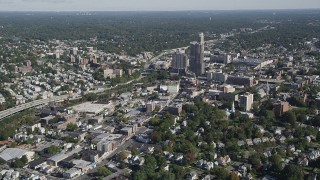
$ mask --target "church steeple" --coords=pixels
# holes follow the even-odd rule
[[[233,113],[235,113],[235,109],[234,100],[232,104],[231,113],[235,114]]]
[[[266,92],[267,96],[271,95],[268,93],[270,93],[270,89],[268,81],[267,82],[267,87]]]

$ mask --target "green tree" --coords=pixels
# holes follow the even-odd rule
[[[78,84],[82,87],[86,86],[85,85],[85,82],[83,80],[79,80],[78,82],[77,80],[77,84]]]
[[[12,165],[12,167],[17,168],[22,168],[25,164],[19,159],[18,159],[14,161]]]
[[[10,145],[10,148],[14,148],[18,145],[17,144],[16,142],[12,142]]]
[[[211,170],[211,174],[216,175],[218,179],[229,179],[231,178],[231,174],[224,168],[218,167],[216,167]]]
[[[0,159],[0,165],[2,165],[6,164],[6,161],[1,158]]]
[[[297,119],[295,112],[291,111],[289,111],[285,113],[284,114],[282,117],[283,121],[288,123],[292,125],[293,127],[296,123]]]
[[[83,96],[83,98],[84,100],[89,101],[96,101],[98,99],[98,95],[94,93],[89,93]]]
[[[270,157],[270,161],[272,164],[272,169],[277,172],[281,172],[282,168],[283,170],[282,163],[282,159],[280,155],[279,154],[275,154]]]
[[[147,176],[144,171],[140,170],[138,170],[135,174],[134,172],[133,179],[134,180],[147,180]]]
[[[256,153],[252,155],[249,157],[249,163],[252,164],[253,168],[258,171],[262,166],[262,164],[261,159],[259,154]]]
[[[315,117],[311,119],[311,125],[316,126],[320,126],[320,116],[318,115],[316,116]]]
[[[20,158],[22,159],[20,159],[23,164],[27,164],[28,163],[28,159],[26,155],[25,155]]]
[[[149,156],[149,155],[145,157],[145,163],[143,167],[145,173],[147,174],[149,180],[151,177],[151,179],[155,177],[156,173],[155,171],[157,168],[157,163],[156,159],[152,156]]]
[[[128,153],[124,151],[122,151],[118,154],[118,158],[122,161],[124,160],[128,157]]]
[[[68,85],[65,85],[61,87],[60,90],[63,91],[70,91],[71,89],[72,88]]]
[[[175,180],[176,178],[175,179],[175,174],[171,173],[172,172],[162,171],[162,173],[161,171],[156,179],[159,180]]]
[[[98,80],[99,81],[105,81],[104,74],[104,70],[101,68],[100,68],[96,70],[93,74],[94,79]]]
[[[111,171],[104,166],[100,166],[102,167],[99,167],[97,171],[99,176],[105,177],[110,175],[113,173]]]
[[[26,142],[26,144],[33,144],[35,142],[31,139],[28,139]]]
[[[285,180],[303,180],[304,178],[304,173],[302,168],[296,165],[295,165],[289,164],[291,165],[288,165],[283,169],[282,174],[282,178]]]
[[[161,155],[157,157],[157,165],[161,168],[167,165],[167,160]]]
[[[185,168],[185,167],[174,164],[173,163],[170,167],[170,171],[175,174],[175,178],[180,180],[184,179],[185,175],[191,171]]]
[[[54,145],[50,146],[49,148],[47,148],[46,152],[50,154],[57,154],[60,150],[60,148]]]
[[[134,155],[139,155],[139,149],[137,147],[133,147],[131,151],[131,154]]]
[[[160,124],[160,119],[155,117],[156,118],[151,118],[149,122],[150,125],[152,126],[156,126]]]
[[[71,123],[67,124],[67,128],[66,126],[67,131],[72,131],[73,132],[77,130],[78,128],[78,126],[76,124]]]

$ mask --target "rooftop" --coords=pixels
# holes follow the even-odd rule
[[[69,156],[67,154],[61,153],[56,155],[55,155],[49,158],[48,160],[51,160],[57,162],[62,161],[62,160],[67,158]]]
[[[8,148],[6,149],[0,154],[0,158],[1,158],[6,161],[8,161],[18,158],[20,158],[25,155],[29,153],[33,153],[31,151],[23,150],[25,149],[12,148]]]
[[[97,114],[101,112],[109,107],[109,104],[101,104],[89,102],[85,102],[85,103],[80,104],[72,107],[72,109],[78,112],[83,113],[93,114]]]

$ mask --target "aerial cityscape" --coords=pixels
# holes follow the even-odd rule
[[[197,3],[190,0],[172,2],[167,0],[153,4],[146,0],[98,2],[66,0],[0,0],[0,179],[7,180],[109,179],[150,180],[235,180],[239,179],[250,180],[315,180],[320,179],[320,1],[307,0],[303,2],[295,0],[261,2],[246,0],[240,3],[228,0],[224,2],[201,0]]]

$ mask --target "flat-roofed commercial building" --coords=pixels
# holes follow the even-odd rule
[[[102,112],[106,109],[110,107],[111,106],[110,102],[109,104],[101,104],[89,102],[85,102],[85,103],[80,104],[72,107],[73,110],[80,113],[86,113],[90,115],[96,115]]]

